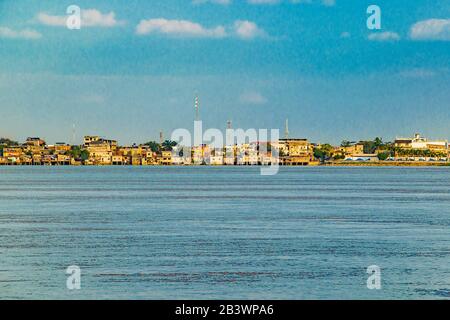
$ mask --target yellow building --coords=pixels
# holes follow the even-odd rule
[[[313,148],[310,142],[306,139],[281,139],[276,143],[272,146],[279,150],[278,151],[280,159],[280,164],[285,165],[308,165],[313,159]]]
[[[113,154],[117,149],[117,141],[113,140],[108,140],[101,138],[97,136],[86,136],[84,139],[84,146],[89,153],[89,159],[93,164],[104,165],[112,165],[112,158]]]
[[[24,154],[23,149],[20,147],[5,147],[3,150],[3,158],[7,159],[7,161],[14,163],[20,163],[20,156],[21,158]]]
[[[172,152],[170,151],[162,151],[160,156],[158,160],[158,161],[160,165],[172,165]]]
[[[71,157],[68,155],[58,154],[56,160],[57,158],[57,164],[60,165],[70,165],[71,163]]]

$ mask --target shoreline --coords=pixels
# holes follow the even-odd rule
[[[450,166],[450,162],[422,162],[412,161],[408,162],[406,161],[402,162],[388,161],[378,162],[343,162],[327,163],[320,166],[327,166],[352,167],[388,167],[386,166],[393,167],[441,167]]]
[[[395,162],[391,161],[387,162],[383,161],[384,162],[333,162],[321,164],[322,163],[313,162],[308,165],[281,165],[278,167],[450,167],[450,162],[400,162]],[[56,164],[48,165],[50,164],[41,165],[19,164],[0,164],[0,167],[215,167],[213,168],[222,167],[262,167],[262,165],[66,165]]]

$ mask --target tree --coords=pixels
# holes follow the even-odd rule
[[[0,155],[3,155],[3,151],[4,147],[17,146],[19,145],[19,143],[15,141],[11,140],[7,138],[0,138]]]
[[[387,159],[387,158],[391,156],[390,152],[382,152],[384,153],[379,153],[378,155],[378,159],[383,161]]]
[[[352,144],[353,143],[347,140],[343,140],[341,143],[341,147],[350,147]]]
[[[173,149],[173,147],[177,146],[177,142],[169,140],[165,140],[162,144],[162,147],[164,151],[172,151]]]
[[[316,147],[314,150],[314,157],[321,160],[323,162],[331,157],[331,154],[333,150],[333,147],[329,144],[323,144],[319,146],[321,147]]]
[[[382,138],[376,137],[374,140],[374,145],[375,149],[377,149],[382,146],[384,145]]]
[[[85,160],[89,159],[89,151],[78,146],[73,146],[71,150],[67,152],[69,153],[68,154],[72,156],[72,158],[76,159],[80,159],[84,161],[87,161]]]
[[[150,141],[146,143],[143,145],[149,146],[153,153],[154,152],[159,152],[161,149],[161,145],[158,143],[154,141]]]
[[[7,146],[18,146],[19,144],[18,142],[11,140],[7,138],[0,138],[0,145]]]

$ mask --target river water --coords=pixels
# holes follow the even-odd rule
[[[450,168],[403,168],[375,167],[371,168],[307,167],[282,168],[276,176],[260,176],[258,167],[0,167],[0,299],[441,299],[450,298]],[[67,266],[78,266],[81,270],[81,290],[67,290]],[[367,289],[367,266],[378,265],[381,271],[381,290]]]

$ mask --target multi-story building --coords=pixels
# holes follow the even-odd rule
[[[71,151],[72,147],[68,144],[60,142],[57,142],[53,147],[55,153],[60,154],[64,154],[70,151]],[[50,145],[49,148],[50,150]]]
[[[277,143],[273,143],[272,146],[276,148],[278,152],[280,160],[280,164],[285,165],[309,165],[313,158],[313,149],[311,143],[306,139],[280,139]]]
[[[343,156],[345,157],[359,155],[364,154],[364,144],[362,143],[352,143],[351,145],[347,146],[343,146],[335,147],[334,150],[334,154],[338,154]]]
[[[44,147],[46,144],[46,142],[42,139],[38,137],[30,137],[26,139],[25,145],[30,146]]]
[[[158,158],[158,162],[160,165],[164,165],[168,166],[173,164],[172,161],[172,151],[162,151],[159,157]]]
[[[112,157],[117,149],[117,141],[104,139],[97,136],[86,136],[84,139],[84,145],[85,149],[89,152],[89,159],[93,164],[104,165],[112,165]]]
[[[7,147],[3,148],[3,158],[7,160],[5,161],[11,163],[15,164],[15,163],[19,164],[20,162],[20,158],[24,155],[24,151],[22,147],[17,146],[14,147]]]
[[[448,152],[448,140],[436,140],[432,141],[427,139],[423,137],[419,134],[415,134],[414,138],[396,138],[394,145],[398,148],[409,149],[425,149],[437,151]]]

